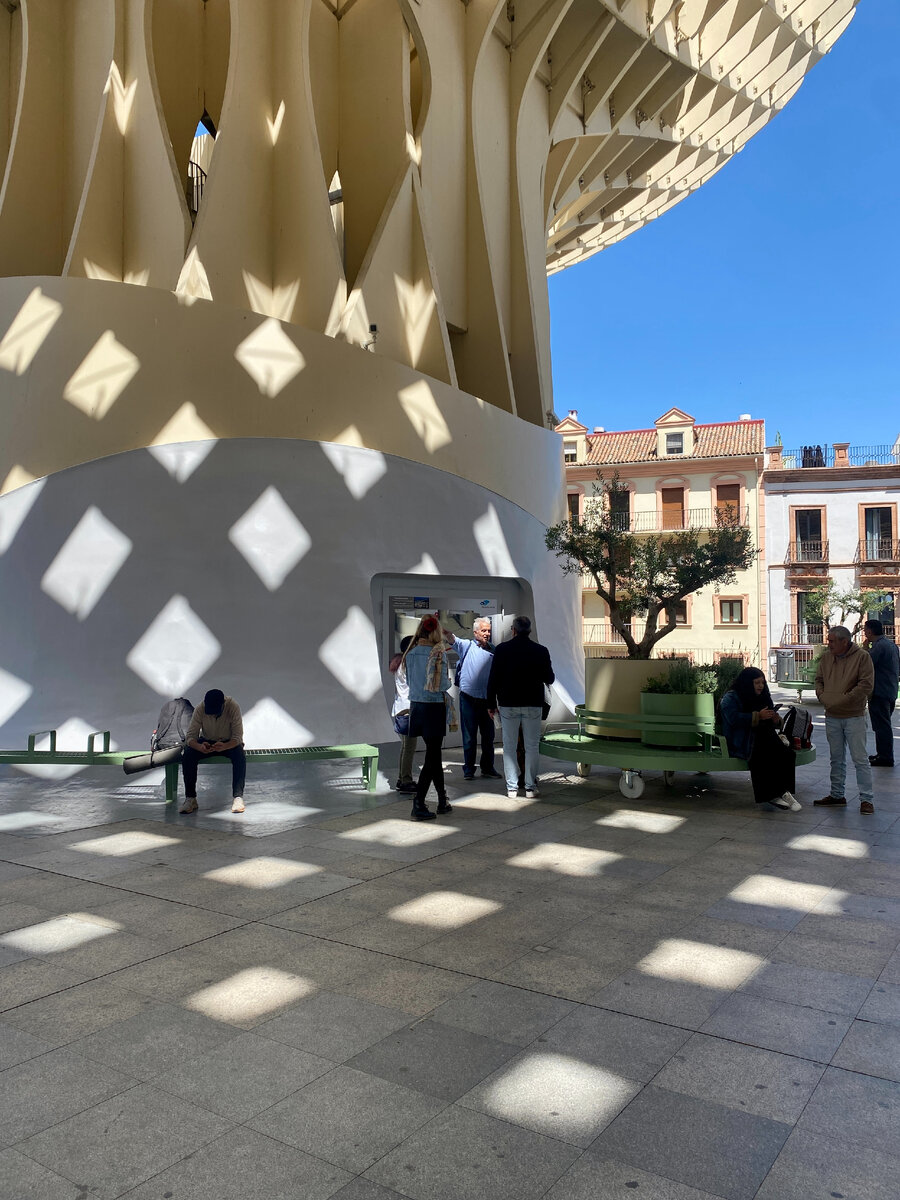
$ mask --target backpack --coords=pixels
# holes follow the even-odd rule
[[[794,750],[809,749],[812,745],[812,739],[813,723],[808,710],[799,706],[789,705],[782,710],[782,723],[781,732]]]
[[[187,698],[182,697],[165,702],[160,712],[156,728],[151,737],[151,751],[183,745],[195,709]]]

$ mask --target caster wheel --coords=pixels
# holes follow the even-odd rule
[[[582,762],[578,762],[576,766],[578,776],[582,778],[589,778],[591,771],[591,764]]]
[[[639,773],[625,771],[622,775],[619,782],[619,789],[622,795],[630,799],[635,799],[640,797],[643,793],[645,785],[643,780]]]
[[[675,771],[664,771],[663,774],[664,782],[665,786],[669,787],[673,785],[675,777]]]

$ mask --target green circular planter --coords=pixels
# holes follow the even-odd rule
[[[669,717],[674,716],[713,719],[715,714],[713,695],[707,693],[697,694],[671,694],[641,693],[641,714],[645,716]],[[694,749],[700,746],[701,740],[698,735],[647,731],[641,734],[642,743],[655,746],[677,747]]]

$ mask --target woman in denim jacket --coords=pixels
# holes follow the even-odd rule
[[[445,635],[437,618],[430,614],[421,620],[412,643],[405,652],[400,669],[405,671],[408,683],[410,705],[409,738],[422,737],[425,745],[425,756],[416,787],[411,814],[413,820],[433,820],[436,814],[425,805],[425,798],[430,786],[434,784],[438,799],[437,814],[452,813],[445,789],[442,762],[442,744],[447,725],[446,692],[451,685],[446,660]]]

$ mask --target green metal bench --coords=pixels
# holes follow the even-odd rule
[[[57,730],[46,730],[31,733],[28,737],[26,749],[10,750],[0,750],[0,764],[83,765],[121,765],[125,759],[141,752],[130,750],[110,750],[111,735],[109,731],[98,731],[88,735],[86,749],[81,751],[65,751],[57,749]],[[36,749],[35,744],[37,739],[49,734],[49,748],[42,750]],[[103,739],[101,750],[94,749],[97,738]]]
[[[379,752],[377,748],[368,744],[341,745],[245,750],[248,766],[262,762],[307,761],[331,759],[360,759],[362,763],[363,777],[369,792],[374,792],[376,786]],[[166,803],[170,804],[176,801],[180,763],[176,761],[165,765]],[[202,763],[215,762],[231,764],[227,755],[209,754],[200,759]]]
[[[587,709],[580,704],[576,709],[577,724],[545,733],[540,742],[540,753],[548,757],[575,762],[580,776],[589,776],[592,765],[619,768],[622,773],[619,782],[620,793],[633,800],[644,792],[643,770],[661,770],[667,786],[671,784],[677,770],[706,773],[724,771],[750,771],[746,760],[729,756],[724,736],[716,733],[714,720],[705,718],[669,716],[663,717],[601,712]],[[622,736],[625,731],[637,731],[646,736],[654,733],[679,734],[693,738],[697,743],[696,747],[680,748],[649,745],[638,739]],[[797,766],[815,762],[815,748],[796,752]]]
[[[86,749],[79,751],[57,750],[57,730],[46,730],[29,734],[26,749],[0,750],[0,764],[23,765],[81,765],[88,766],[121,765],[126,759],[146,752],[132,750],[110,750],[110,731],[93,732],[88,736]],[[306,761],[328,759],[358,759],[362,761],[363,778],[370,793],[376,788],[379,750],[370,744],[342,745],[250,750],[245,751],[248,764],[279,761]],[[165,764],[166,804],[176,801],[180,763],[176,761]],[[230,763],[226,755],[207,755],[204,761]],[[36,749],[36,740],[49,734],[49,747],[43,750]],[[95,746],[97,738],[102,739],[102,749],[96,750]]]

